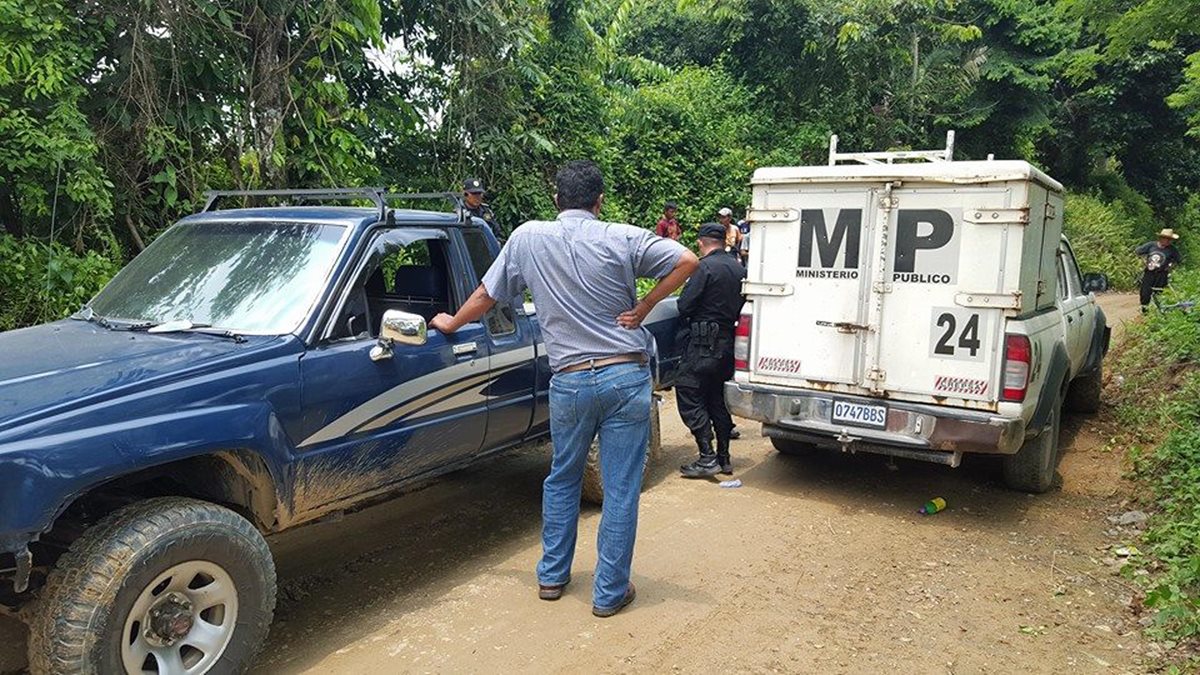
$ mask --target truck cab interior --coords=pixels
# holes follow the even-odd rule
[[[348,294],[330,338],[335,339],[377,337],[383,315],[387,310],[397,310],[421,316],[428,322],[438,313],[454,311],[449,273],[448,242],[443,232],[424,238],[405,237],[397,241],[394,231],[378,235]]]

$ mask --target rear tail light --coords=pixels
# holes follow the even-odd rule
[[[1019,403],[1025,401],[1032,360],[1032,350],[1030,340],[1024,335],[1006,335],[1005,347],[1006,346],[1001,400]]]
[[[752,318],[750,314],[742,314],[735,329],[734,352],[734,359],[735,369],[743,371],[749,371],[750,345],[750,339],[752,324]]]

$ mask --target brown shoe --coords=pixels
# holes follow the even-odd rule
[[[601,618],[606,618],[614,616],[634,601],[636,597],[636,589],[631,581],[623,598],[619,604],[613,607],[605,608],[594,606],[592,612],[594,616]]]
[[[545,585],[539,584],[538,592],[538,596],[541,600],[554,601],[561,598],[567,585],[571,582],[567,582],[559,585]]]

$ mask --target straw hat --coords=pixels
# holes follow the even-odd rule
[[[1166,229],[1161,230],[1157,237],[1162,238],[1166,238],[1174,240],[1179,240],[1179,235],[1175,233],[1173,229],[1169,228],[1164,228]]]

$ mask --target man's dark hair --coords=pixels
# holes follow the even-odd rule
[[[558,170],[555,180],[559,210],[576,209],[589,210],[593,208],[604,191],[604,181],[599,167],[591,160],[574,160],[568,162]]]
[[[673,201],[667,201],[664,206],[664,210],[678,209],[677,203]]]

